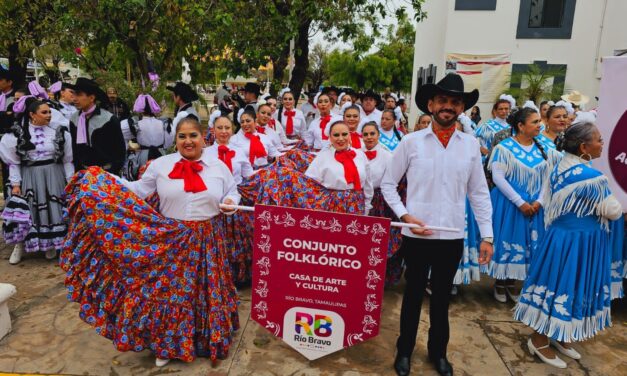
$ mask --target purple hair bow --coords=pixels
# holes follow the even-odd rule
[[[137,97],[133,107],[133,111],[137,113],[142,113],[146,112],[146,103],[150,108],[151,114],[157,114],[161,112],[161,108],[154,99],[153,97],[148,94],[142,94]]]
[[[36,98],[32,95],[25,95],[21,97],[14,103],[13,108],[13,112],[17,114],[20,114],[25,112],[26,108],[26,102],[28,98]]]
[[[36,81],[30,81],[28,85],[29,92],[34,96],[39,98],[48,100],[50,98],[49,97],[44,88]]]

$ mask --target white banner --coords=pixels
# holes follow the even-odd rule
[[[612,192],[622,204],[624,212],[627,212],[627,57],[604,57],[602,63],[602,76],[600,90],[597,125],[604,140],[604,146],[601,158],[595,160],[595,167],[601,170],[609,179]]]

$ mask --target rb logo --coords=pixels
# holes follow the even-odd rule
[[[332,332],[332,321],[331,317],[325,315],[315,314],[315,317],[307,313],[301,312],[296,312],[295,326],[295,330],[297,334],[301,334],[301,328],[307,336],[312,336],[312,326],[313,328],[313,332],[316,336],[321,337],[327,337],[331,336]]]

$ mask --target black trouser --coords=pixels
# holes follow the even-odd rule
[[[430,277],[432,294],[430,300],[430,324],[428,344],[428,351],[430,359],[438,359],[446,356],[446,350],[449,339],[449,331],[448,312],[450,296],[453,280],[463,252],[463,239],[447,240],[440,240],[422,239],[403,236],[403,241],[401,253],[406,265],[405,278],[407,282],[404,293],[401,312],[400,335],[397,341],[397,348],[400,356],[411,356],[415,345],[424,292],[430,270]]]

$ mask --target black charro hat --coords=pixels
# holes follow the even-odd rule
[[[433,98],[437,94],[443,94],[462,97],[465,106],[464,111],[469,109],[477,103],[479,96],[479,91],[476,89],[470,92],[464,92],[464,84],[462,78],[457,74],[453,73],[449,73],[441,80],[436,84],[425,84],[416,92],[415,101],[416,104],[421,111],[426,114],[431,114],[428,108],[428,101]]]

